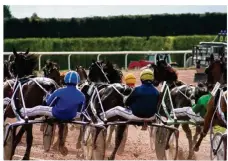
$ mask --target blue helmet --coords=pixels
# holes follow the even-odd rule
[[[67,72],[67,73],[64,78],[65,85],[66,84],[77,85],[80,81],[80,77],[78,73],[74,71],[71,71]]]

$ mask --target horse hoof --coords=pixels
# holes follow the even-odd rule
[[[109,158],[108,156],[108,160],[114,160],[114,157],[110,156]]]
[[[196,147],[195,145],[194,150],[194,151],[198,152],[199,151],[199,147]]]
[[[29,157],[23,157],[22,160],[30,160]]]
[[[54,150],[58,151],[58,145],[56,144],[54,144],[52,148]]]
[[[94,149],[95,151],[97,146],[93,144],[92,147],[93,151]]]
[[[123,151],[118,151],[117,154],[119,155],[123,154]]]
[[[59,147],[59,150],[62,155],[65,156],[68,154],[68,150],[65,146],[63,147]]]
[[[76,144],[76,149],[80,149],[81,148],[81,144],[79,143]]]
[[[165,149],[166,150],[168,150],[170,147],[170,145],[168,144]]]

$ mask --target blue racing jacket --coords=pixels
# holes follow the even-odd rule
[[[49,104],[57,97],[58,100],[57,100],[52,109],[52,113],[55,118],[62,120],[70,120],[74,118],[81,109],[85,102],[85,98],[84,94],[80,91],[74,86],[68,86],[63,88],[55,90],[51,95],[49,95],[46,99],[47,105],[51,105]]]
[[[130,107],[130,108],[135,116],[142,118],[148,118],[154,116],[157,111],[157,106],[159,99],[159,93],[157,89],[151,84],[142,84],[142,85],[135,88],[131,94],[126,100],[125,104]]]

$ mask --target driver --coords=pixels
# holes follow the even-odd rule
[[[71,120],[77,116],[77,112],[80,111],[85,102],[85,97],[83,93],[76,88],[76,86],[80,80],[80,78],[77,72],[73,71],[69,71],[65,76],[64,81],[66,85],[66,87],[55,90],[52,94],[47,96],[46,101],[48,106],[45,106],[39,105],[32,108],[26,108],[25,110],[28,117],[39,116],[45,116],[54,117],[60,120]],[[20,111],[23,117],[25,116],[24,109],[23,107]]]
[[[111,109],[105,112],[106,113],[106,117],[107,119],[112,117],[119,116],[124,118],[128,120],[133,120],[139,118],[149,118],[153,116],[154,116],[157,111],[157,106],[159,99],[159,93],[157,89],[153,86],[152,82],[154,78],[153,72],[149,69],[146,69],[141,72],[140,77],[140,78],[142,85],[135,87],[131,94],[127,97],[125,101],[125,105],[129,107],[129,109],[122,107],[118,106]],[[103,118],[103,113],[99,115]]]

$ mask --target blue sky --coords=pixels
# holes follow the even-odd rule
[[[160,6],[147,5],[133,6],[120,6],[122,5],[116,6],[107,6],[103,5],[97,6],[79,6],[73,5],[69,6],[55,6],[27,5],[29,6],[23,5],[11,5],[10,8],[12,13],[14,17],[19,18],[29,17],[35,12],[37,13],[39,17],[46,18],[54,17],[57,18],[68,18],[75,17],[82,18],[80,17],[102,16],[125,15],[135,15],[150,14],[173,13],[195,13],[216,12],[220,12],[227,13],[227,6],[221,6],[223,5],[217,6],[208,6],[204,5],[198,6],[176,5],[170,6],[166,5]]]

